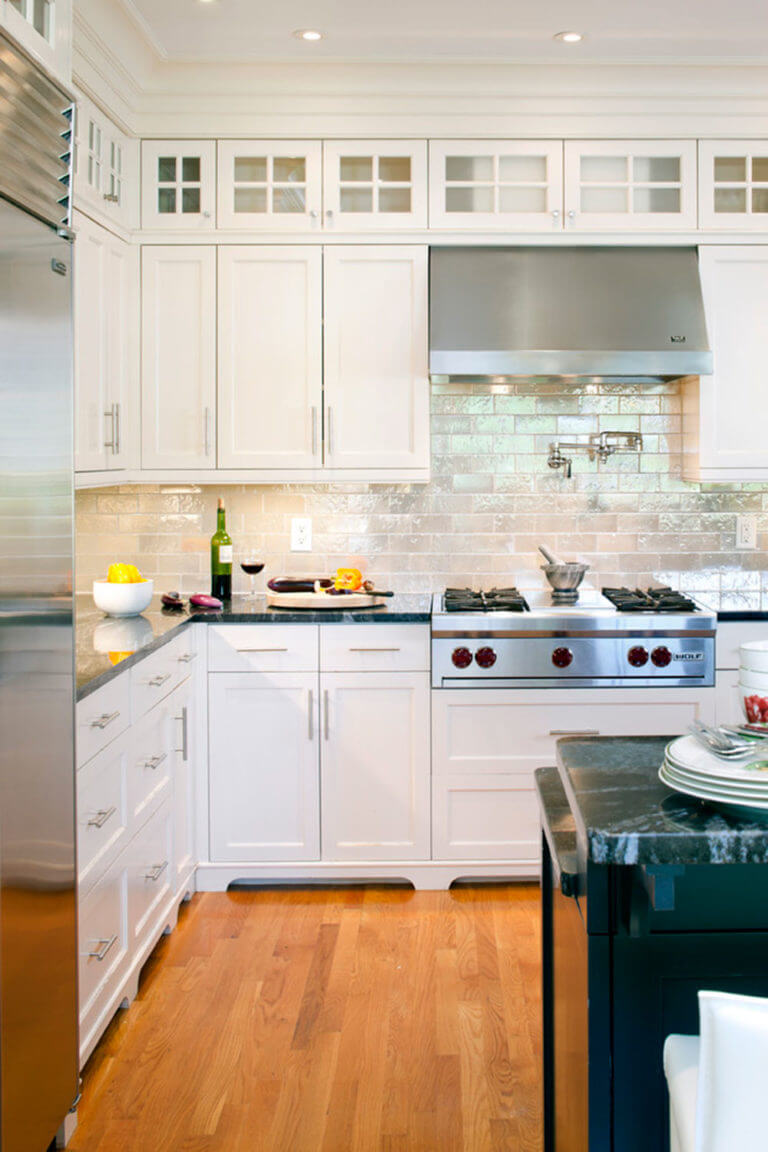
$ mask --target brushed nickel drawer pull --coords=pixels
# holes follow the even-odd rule
[[[398,652],[402,649],[398,647],[350,647],[349,651],[352,652],[366,653],[377,652]]]
[[[599,730],[593,729],[578,730],[562,729],[549,730],[549,736],[599,736],[600,734]]]
[[[88,958],[93,958],[100,962],[104,960],[107,954],[116,942],[118,938],[117,933],[108,939],[102,939],[100,938],[93,942],[97,946],[96,950],[92,950],[87,953]]]
[[[119,717],[120,713],[119,710],[109,714],[104,714],[90,722],[90,727],[102,730]]]
[[[178,657],[178,662],[188,664],[194,661],[197,657],[198,653],[184,653]]]
[[[149,872],[145,874],[145,879],[156,882],[167,868],[169,863],[165,861],[161,864],[155,865]]]
[[[87,827],[92,827],[98,829],[102,828],[116,811],[116,806],[112,806],[105,810],[98,810],[95,816],[89,819],[87,823]]]
[[[164,674],[160,674],[153,677],[148,681],[149,686],[155,687],[159,687],[166,683],[171,677],[171,672]]]
[[[176,749],[176,751],[181,753],[183,762],[188,761],[188,708],[186,705],[182,707],[181,715],[175,718],[182,722],[182,745],[181,749]]]
[[[248,653],[275,653],[286,652],[290,649],[286,647],[261,647],[259,648],[242,648],[238,649],[239,652]]]
[[[152,769],[154,772],[167,758],[167,753],[162,753],[149,758],[144,761],[144,767]]]
[[[326,688],[324,692],[324,737],[327,742],[330,738],[329,723],[329,713],[330,707],[329,692]]]
[[[308,738],[311,742],[314,738],[313,723],[313,703],[314,699],[313,692],[310,688],[308,692]]]

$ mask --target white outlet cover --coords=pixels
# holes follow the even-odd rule
[[[756,550],[758,541],[758,533],[757,516],[746,514],[737,516],[736,548],[742,550]]]
[[[312,548],[312,523],[311,518],[291,518],[291,532],[290,543],[291,551],[296,552],[309,552]]]

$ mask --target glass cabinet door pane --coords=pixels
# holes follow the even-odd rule
[[[519,156],[499,156],[499,180],[506,182],[514,182],[525,183],[546,182],[547,176],[547,162],[545,156]]]
[[[651,182],[672,183],[680,181],[680,157],[635,157],[633,163],[633,172],[634,180],[638,182]]]
[[[234,191],[234,213],[265,213],[267,209],[267,188],[245,187],[236,187]]]
[[[527,212],[534,212],[538,213],[545,212],[547,207],[547,193],[545,187],[508,187],[502,186],[499,190],[499,211],[504,213]]]
[[[627,157],[618,156],[614,157],[606,156],[582,156],[580,166],[581,180],[585,182],[625,182],[628,177],[628,162]]]
[[[633,205],[634,211],[642,213],[678,213],[680,209],[680,188],[634,188]]]
[[[253,183],[265,183],[267,179],[267,162],[266,157],[234,157],[234,182]]]
[[[305,196],[305,190],[302,186],[283,188],[274,188],[272,193],[274,213],[304,213],[306,209]]]
[[[410,157],[401,157],[384,156],[379,157],[378,168],[379,180],[383,182],[393,182],[406,183],[411,181],[411,162]]]
[[[372,182],[373,176],[373,162],[372,157],[342,156],[340,160],[340,180],[351,182]],[[366,209],[355,209],[360,212]]]
[[[373,188],[341,188],[340,193],[340,211],[346,213],[370,213],[373,209]]]
[[[768,182],[768,157],[760,157],[752,156],[752,180],[756,182]]]
[[[379,188],[378,204],[380,212],[407,213],[411,211],[411,192],[409,188]]]
[[[449,181],[489,181],[493,179],[493,158],[489,156],[447,156],[445,160],[445,178]]]
[[[746,157],[716,157],[714,160],[714,178],[716,182],[742,182],[746,180]]]
[[[182,188],[182,213],[187,214],[195,214],[200,212],[201,208],[201,195],[200,188],[193,187],[189,188]]]
[[[158,212],[161,214],[174,214],[176,211],[176,188],[160,188],[158,191]]]
[[[306,183],[306,163],[304,158],[298,157],[292,158],[274,157],[273,162],[273,178],[276,183]]]
[[[32,13],[32,24],[36,31],[48,41],[50,41],[51,29],[51,23],[50,16],[51,4],[50,0],[33,0]]]
[[[587,187],[581,189],[581,210],[585,213],[626,213],[628,209],[628,191],[624,188],[611,188]]]
[[[746,188],[737,189],[727,188],[715,188],[714,193],[714,209],[716,213],[744,213],[747,209],[747,203]]]
[[[768,189],[758,188],[752,188],[752,212],[758,214],[768,213]]]
[[[161,183],[173,183],[176,179],[176,157],[160,157],[158,160],[158,181]]]
[[[490,213],[494,212],[494,191],[492,187],[482,186],[469,187],[453,186],[446,188],[445,193],[446,200],[445,205],[447,212]]]
[[[199,183],[201,178],[200,173],[200,157],[182,157],[182,181],[186,183]]]

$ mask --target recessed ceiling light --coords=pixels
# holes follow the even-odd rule
[[[306,41],[320,41],[323,37],[323,33],[317,30],[309,29],[298,29],[293,32],[293,36],[298,39]]]
[[[583,34],[575,31],[564,31],[556,33],[553,37],[556,40],[568,43],[577,43],[583,40]]]

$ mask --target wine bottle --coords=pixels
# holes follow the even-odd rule
[[[217,514],[217,529],[211,539],[211,595],[222,600],[231,600],[233,548],[232,540],[226,530],[225,517],[225,511],[223,500],[219,498]]]

